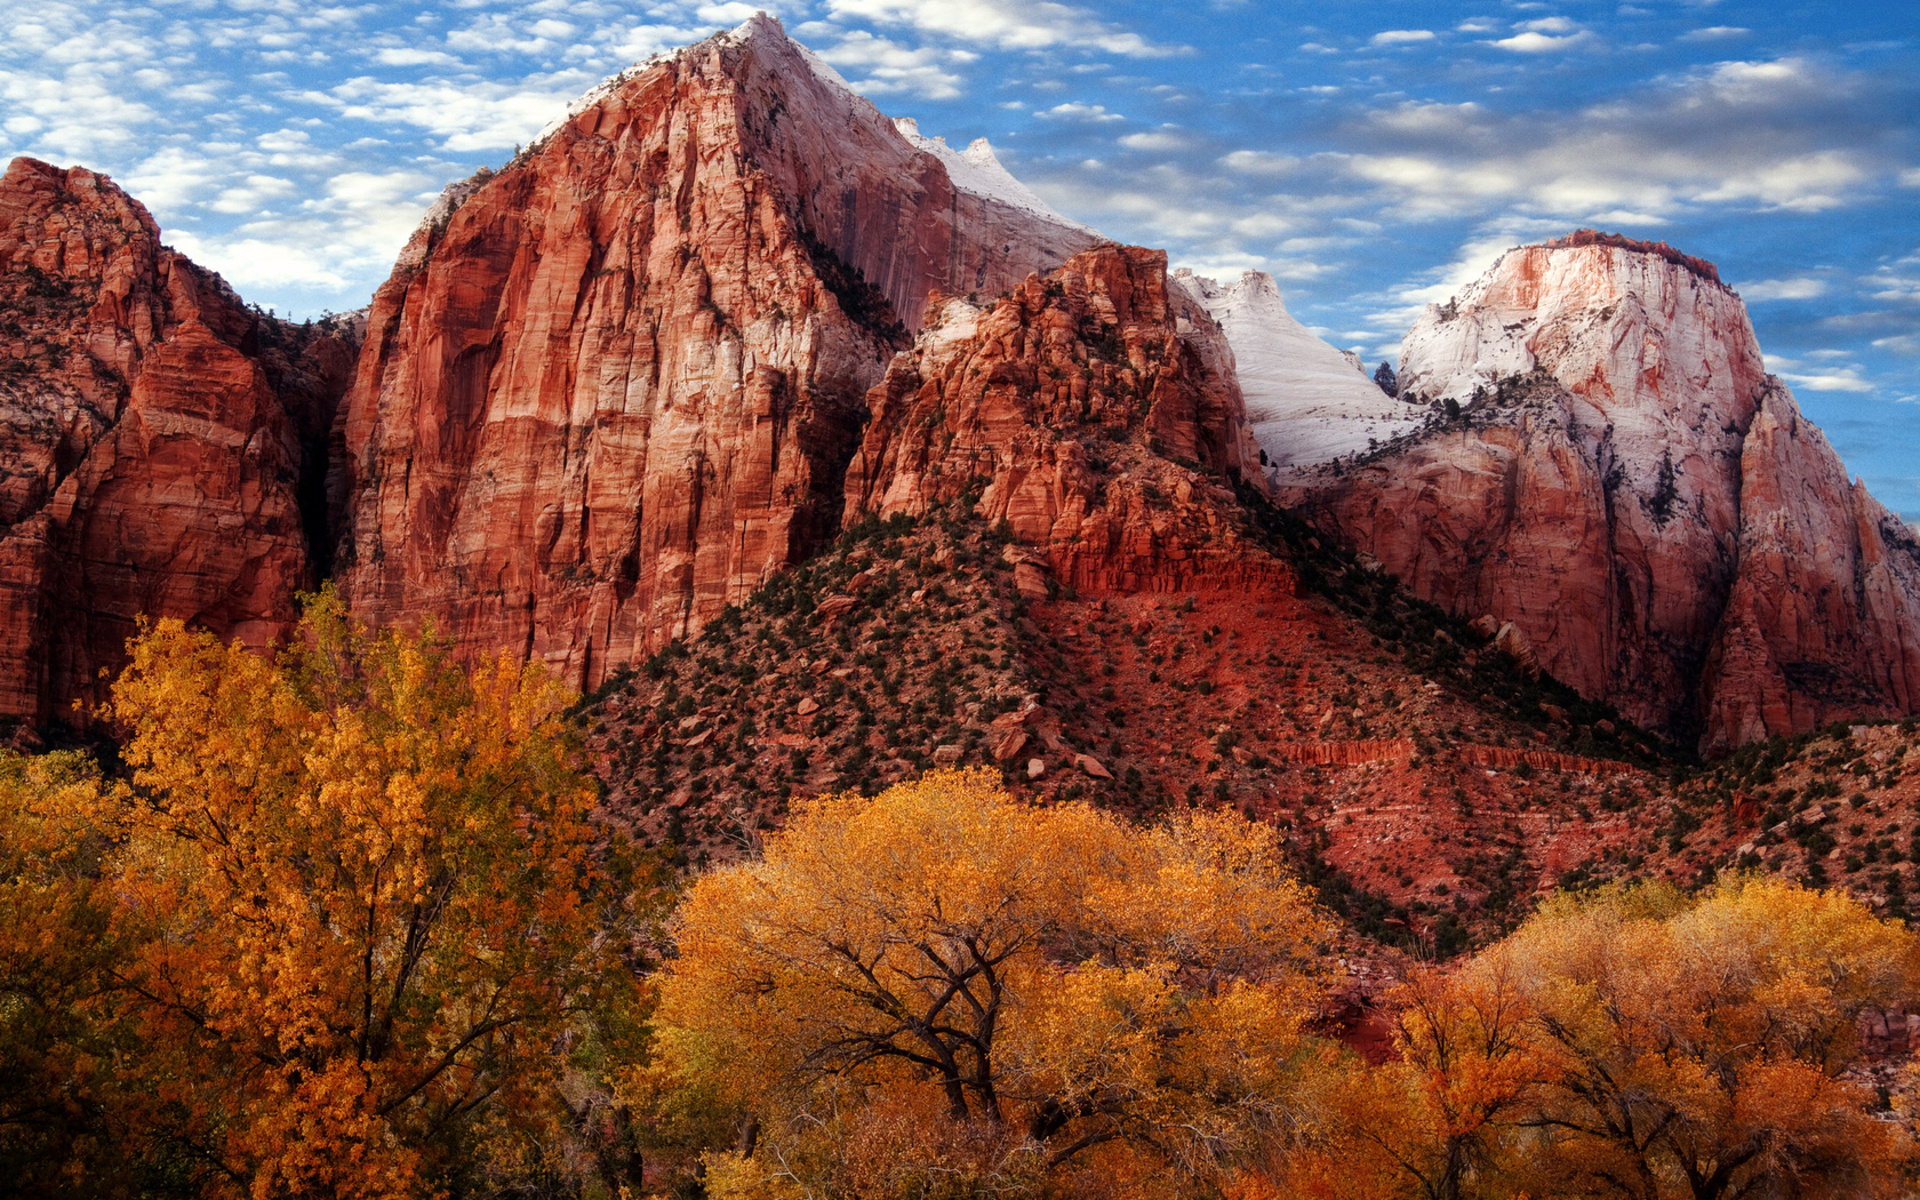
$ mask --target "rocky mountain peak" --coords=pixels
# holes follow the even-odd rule
[[[1751,418],[1755,394],[1766,372],[1744,303],[1719,281],[1713,266],[1669,248],[1608,235],[1574,236],[1510,251],[1446,305],[1430,305],[1405,340],[1400,375],[1403,394],[1465,403],[1505,379],[1543,370],[1613,420],[1707,405],[1719,421],[1744,427]]]
[[[1467,616],[1476,610],[1514,623],[1538,651],[1544,667],[1591,695],[1608,697],[1639,722],[1717,750],[1771,734],[1801,733],[1845,713],[1905,713],[1920,693],[1913,646],[1920,631],[1920,564],[1894,521],[1855,484],[1781,382],[1768,376],[1744,305],[1709,264],[1662,245],[1588,232],[1510,251],[1451,302],[1429,307],[1406,339],[1400,374],[1402,396],[1431,405],[1430,423],[1399,444],[1299,479],[1291,497],[1426,596]]]

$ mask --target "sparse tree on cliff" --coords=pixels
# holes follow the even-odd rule
[[[1232,815],[1196,816],[1142,831],[1082,805],[1028,809],[998,791],[989,773],[943,772],[865,800],[854,795],[816,801],[767,843],[764,860],[709,874],[694,887],[678,918],[678,954],[661,989],[662,1047],[683,1085],[718,1088],[758,1127],[751,1156],[711,1156],[708,1189],[717,1196],[784,1195],[782,1179],[846,1196],[910,1195],[932,1169],[1015,1192],[1080,1171],[1134,1180],[1135,1194],[1174,1189],[1282,1130],[1296,1113],[1319,1052],[1303,1030],[1321,989],[1316,966],[1325,925],[1282,864],[1272,833]]]
[[[1396,373],[1392,365],[1384,360],[1379,363],[1373,376],[1373,382],[1390,397],[1397,397],[1399,392],[1399,386]]]

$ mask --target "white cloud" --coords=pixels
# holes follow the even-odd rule
[[[1900,184],[1907,187],[1920,187],[1920,168],[1902,170],[1898,177]]]
[[[1222,165],[1233,171],[1261,175],[1274,175],[1286,173],[1298,165],[1300,160],[1292,156],[1265,151],[1239,150],[1230,153],[1219,159]]]
[[[1437,35],[1431,30],[1418,29],[1420,30],[1390,30],[1377,33],[1370,38],[1370,45],[1381,46],[1427,42],[1435,40]]]
[[[1515,27],[1521,30],[1552,34],[1567,34],[1580,31],[1580,25],[1562,15],[1523,22]]]
[[[1827,293],[1827,283],[1822,279],[1807,277],[1782,280],[1761,280],[1739,285],[1735,288],[1748,302],[1761,302],[1779,300],[1801,300],[1817,298]]]
[[[463,65],[459,59],[442,51],[429,50],[417,47],[387,47],[375,51],[371,56],[374,62],[391,66],[409,66],[428,65],[457,67]]]
[[[1176,151],[1186,149],[1191,144],[1189,139],[1181,134],[1166,130],[1129,134],[1118,139],[1120,145],[1129,149],[1143,151]]]
[[[1878,385],[1860,376],[1856,367],[1849,367],[1838,370],[1805,374],[1781,372],[1782,376],[1796,387],[1817,392],[1842,392],[1863,393],[1872,392],[1878,389]]]
[[[505,82],[434,79],[418,82],[389,82],[365,76],[347,80],[325,93],[310,94],[311,100],[334,107],[341,116],[378,124],[410,126],[431,132],[445,150],[460,153],[507,148],[527,142],[564,110],[567,103],[595,80],[584,73],[570,72],[562,75]]]
[[[1507,38],[1495,40],[1488,43],[1498,48],[1521,53],[1536,54],[1572,48],[1587,40],[1588,35],[1582,33],[1563,36],[1554,36],[1535,31],[1527,31]]]
[[[1157,46],[1133,32],[1102,20],[1086,9],[1046,0],[825,0],[828,11],[836,18],[869,20],[883,24],[907,25],[919,30],[1008,49],[1087,48],[1133,57],[1154,57],[1179,52],[1178,48]]]
[[[1679,40],[1683,42],[1707,42],[1731,40],[1747,36],[1752,32],[1749,28],[1729,26],[1713,26],[1693,30],[1680,36]]]
[[[1100,123],[1124,120],[1124,116],[1109,111],[1102,105],[1093,105],[1077,102],[1066,102],[1046,110],[1036,111],[1034,115],[1043,119]]]
[[[926,47],[907,47],[864,31],[855,31],[833,46],[818,51],[820,57],[846,73],[856,90],[871,95],[910,94],[933,100],[953,99],[962,95],[964,78],[949,68],[974,61],[978,56],[966,51],[944,51]]]

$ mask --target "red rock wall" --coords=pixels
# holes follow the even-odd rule
[[[1787,389],[1773,380],[1763,394],[1760,413],[1748,431],[1741,455],[1741,528],[1738,568],[1701,683],[1709,749],[1721,750],[1774,733],[1799,733],[1845,718],[1903,715],[1920,709],[1920,541],[1847,474],[1820,431],[1802,416]]]
[[[1247,538],[1233,482],[1260,476],[1229,351],[1217,326],[1184,292],[1169,294],[1164,252],[1108,245],[1083,252],[1045,280],[1036,275],[988,310],[937,296],[914,349],[899,356],[869,398],[872,415],[846,481],[846,515],[916,513],[977,491],[977,511],[990,521],[1006,521],[1017,541],[1041,549],[1057,576],[1082,591],[1219,590],[1252,587],[1291,589],[1291,574]]]
[[[366,351],[339,432],[342,456],[329,491],[341,530],[337,567],[354,610],[374,623],[434,621],[471,654],[509,651],[543,660],[588,687],[609,667],[688,632],[837,530],[844,468],[865,414],[864,395],[909,336],[904,322],[931,288],[1003,284],[1053,262],[1052,236],[1014,231],[1012,210],[956,195],[937,160],[911,147],[879,112],[824,75],[771,21],[759,20],[613,84],[529,153],[422,227],[372,306]]]
[[[101,175],[16,158],[0,184],[0,715],[39,726],[53,718],[84,723],[71,706],[102,699],[101,669],[117,669],[137,614],[177,617],[256,645],[283,635],[294,616],[294,593],[315,582],[306,543],[316,512],[302,513],[301,484],[317,482],[319,452],[353,352],[350,339],[282,325],[249,312],[221,281],[161,244],[149,214]]]
[[[1666,253],[1595,243],[1512,251],[1456,302],[1430,311],[1410,335],[1401,378],[1408,388],[1462,405],[1468,413],[1384,453],[1289,480],[1282,499],[1379,561],[1418,594],[1466,617],[1489,613],[1525,632],[1542,667],[1587,695],[1608,699],[1636,721],[1716,752],[1758,737],[1801,732],[1842,716],[1909,713],[1920,699],[1912,649],[1920,640],[1920,559],[1903,547],[1913,539],[1847,478],[1827,443],[1799,414],[1785,388],[1762,373],[1760,352],[1737,295]]]

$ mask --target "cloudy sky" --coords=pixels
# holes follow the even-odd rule
[[[175,245],[225,274],[249,300],[298,316],[364,305],[427,204],[445,183],[502,161],[605,74],[766,9],[885,109],[957,144],[988,135],[1010,168],[1065,213],[1126,241],[1169,248],[1176,261],[1222,276],[1253,266],[1276,274],[1294,312],[1336,343],[1388,358],[1423,303],[1444,299],[1507,247],[1588,225],[1664,240],[1714,261],[1748,301],[1770,362],[1877,495],[1912,519],[1920,515],[1920,19],[1912,1],[1634,0],[1628,3],[1339,1],[763,0],[755,4],[600,0],[452,0],[401,5],[294,0],[29,0],[0,16],[0,151],[103,169],[148,204]]]

